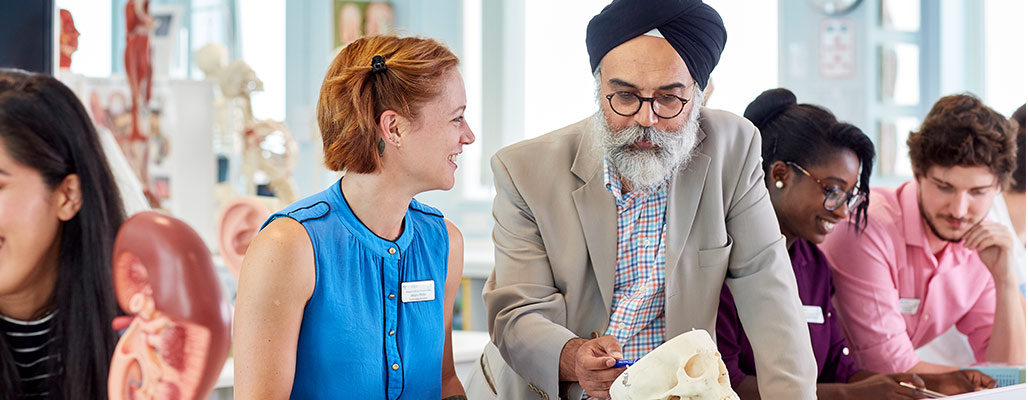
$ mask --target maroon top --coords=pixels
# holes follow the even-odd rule
[[[811,344],[818,367],[818,383],[844,383],[859,369],[849,354],[846,341],[838,324],[835,311],[830,301],[834,291],[831,274],[828,262],[821,251],[814,244],[802,239],[796,239],[789,251],[796,279],[800,299],[806,311]],[[752,347],[741,325],[733,299],[727,286],[722,286],[717,322],[717,344],[730,376],[732,386],[737,387],[745,375],[756,376]],[[817,310],[810,306],[820,307],[823,323],[811,322],[817,319]],[[772,307],[767,311],[772,312],[777,311]]]

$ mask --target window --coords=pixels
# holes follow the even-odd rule
[[[238,18],[240,29],[240,41],[242,58],[255,72],[258,78],[263,81],[264,91],[256,93],[252,96],[252,106],[255,118],[264,119],[285,120],[285,0],[248,0],[239,4]]]
[[[78,50],[73,54],[72,59],[71,72],[93,77],[108,76],[112,73],[111,60],[112,29],[119,29],[124,32],[124,26],[112,26],[111,1],[107,0],[60,0],[56,2],[57,9],[67,9],[72,15],[75,27],[80,33],[78,40]]]

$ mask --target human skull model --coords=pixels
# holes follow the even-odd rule
[[[727,371],[714,342],[705,330],[694,330],[675,337],[655,349],[624,371],[613,383],[609,392],[613,400],[739,400],[737,394],[732,390]]]

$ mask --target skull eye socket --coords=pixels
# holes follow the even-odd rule
[[[708,367],[706,362],[709,357],[704,357],[704,354],[694,354],[687,362],[684,367],[684,369],[687,375],[692,378],[700,378],[707,371]]]

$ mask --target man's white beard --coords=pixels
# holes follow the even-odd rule
[[[697,134],[699,127],[699,106],[693,106],[687,121],[680,130],[671,132],[635,125],[616,131],[609,126],[601,110],[594,115],[595,130],[599,137],[599,143],[610,165],[618,176],[631,184],[631,190],[648,190],[658,187],[668,178],[690,162],[697,142]],[[650,150],[635,149],[632,144],[641,140],[648,140],[653,146]]]

